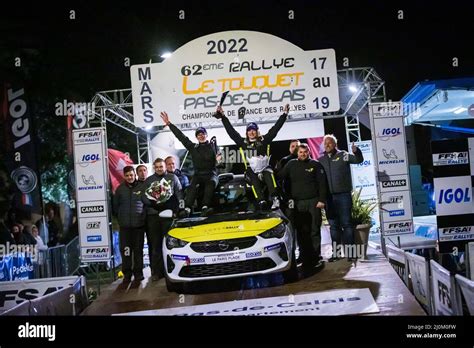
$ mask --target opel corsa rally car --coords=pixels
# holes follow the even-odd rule
[[[167,287],[169,291],[181,292],[185,283],[203,280],[221,279],[279,272],[283,272],[286,280],[292,280],[296,279],[295,243],[293,230],[289,221],[280,210],[274,211],[258,211],[248,210],[250,203],[248,197],[248,191],[243,175],[224,174],[219,177],[219,184],[215,194],[215,213],[207,217],[192,217],[175,220],[171,228],[164,238],[163,249]]]

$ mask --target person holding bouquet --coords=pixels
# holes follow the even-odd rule
[[[153,163],[155,173],[145,180],[145,188],[142,194],[142,200],[147,208],[147,230],[151,240],[148,240],[150,263],[152,276],[152,280],[156,281],[164,276],[164,268],[162,250],[162,244],[164,236],[171,226],[172,218],[159,217],[159,213],[168,209],[172,210],[174,216],[177,214],[182,196],[182,187],[176,175],[166,172],[164,159],[158,157]]]
[[[200,186],[204,191],[201,213],[204,217],[208,215],[212,212],[211,204],[214,192],[218,182],[216,164],[218,157],[217,149],[208,140],[207,130],[203,127],[196,128],[195,135],[198,142],[194,143],[179,130],[175,125],[170,122],[167,112],[161,112],[161,117],[166,126],[169,126],[172,132],[185,147],[191,155],[195,171],[189,187],[187,189],[185,203],[185,215],[189,216],[195,200],[197,192],[197,186]]]

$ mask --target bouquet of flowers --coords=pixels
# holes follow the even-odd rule
[[[172,196],[172,188],[169,182],[163,178],[160,182],[156,181],[152,183],[148,189],[146,189],[145,194],[147,198],[151,200],[156,202],[157,204],[164,203]]]

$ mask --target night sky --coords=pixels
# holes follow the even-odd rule
[[[132,2],[116,2],[99,5],[82,2],[68,4],[21,6],[1,10],[0,54],[2,67],[13,65],[15,57],[22,57],[23,69],[33,69],[37,80],[31,81],[37,86],[44,86],[53,93],[67,89],[79,94],[88,101],[96,90],[128,88],[130,84],[129,71],[123,64],[125,57],[129,57],[132,64],[147,63],[151,58],[155,63],[160,61],[159,55],[165,51],[172,51],[194,38],[219,31],[240,29],[266,32],[283,38],[305,49],[335,48],[338,60],[338,67],[342,69],[342,57],[349,57],[350,67],[373,66],[385,81],[389,99],[398,100],[417,82],[422,80],[472,76],[474,71],[474,51],[472,47],[472,18],[474,3],[455,2],[451,7],[436,5],[432,2],[417,4],[394,4],[385,1],[332,3],[312,1],[239,2],[238,6],[233,2],[154,1],[153,6]],[[459,67],[452,67],[452,57],[459,57]],[[178,19],[178,10],[185,10],[185,20]],[[295,10],[295,20],[288,19],[288,10]],[[76,20],[69,19],[69,10],[76,11]],[[403,10],[404,20],[398,20],[398,10]]]
[[[287,40],[306,50],[332,48],[336,50],[338,68],[342,70],[343,57],[349,57],[350,67],[373,66],[385,81],[388,99],[399,100],[419,81],[474,76],[474,52],[472,45],[474,3],[463,2],[447,3],[441,6],[432,2],[419,3],[375,1],[340,2],[316,1],[271,1],[207,2],[201,1],[103,2],[99,5],[84,1],[47,5],[43,2],[28,6],[19,2],[10,2],[10,7],[3,7],[0,16],[0,71],[13,72],[23,77],[29,89],[29,95],[36,103],[36,117],[63,125],[65,121],[49,117],[56,101],[64,99],[89,102],[97,90],[130,88],[129,67],[124,65],[124,58],[130,58],[131,65],[161,61],[160,54],[174,50],[191,40],[211,33],[228,30],[251,30],[269,33]],[[459,67],[452,67],[452,57],[459,58]],[[185,20],[178,18],[179,10],[185,10]],[[21,58],[21,67],[14,66],[16,56]],[[294,10],[294,20],[288,19],[288,10]],[[70,10],[75,10],[75,19],[70,19]],[[339,137],[344,134],[344,129],[338,126]],[[403,11],[403,19],[398,19],[399,10]]]

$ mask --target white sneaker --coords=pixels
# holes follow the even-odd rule
[[[273,197],[273,200],[271,208],[273,210],[279,209],[280,205],[280,202],[278,198],[277,197]]]

